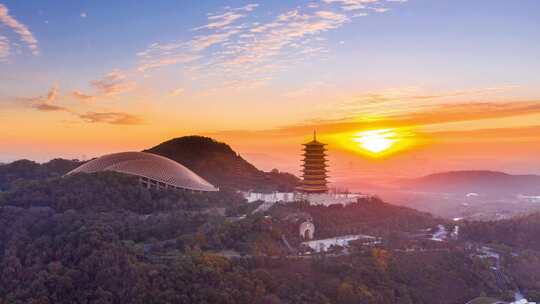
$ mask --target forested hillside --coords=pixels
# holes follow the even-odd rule
[[[28,160],[20,160],[7,164],[0,164],[0,191],[4,191],[10,188],[20,182],[33,180],[34,181],[40,181],[48,178],[59,177],[79,166],[80,162],[76,160],[56,159],[51,160],[51,161],[41,164]]]
[[[292,191],[298,184],[298,178],[291,174],[276,171],[268,172],[263,172],[245,160],[228,145],[224,143],[218,142],[208,137],[196,136],[187,136],[176,138],[162,143],[145,151],[157,154],[174,160],[182,164],[212,183],[222,188],[228,188],[244,190],[252,190],[266,192],[271,192],[276,191],[285,192]]]
[[[9,303],[336,303],[461,303],[484,292],[495,296],[504,293],[494,283],[494,278],[487,265],[471,258],[459,247],[438,249],[426,252],[406,252],[384,247],[353,246],[349,255],[299,257],[288,252],[281,239],[282,235],[295,235],[297,230],[281,214],[310,213],[319,228],[320,237],[348,231],[386,235],[405,230],[412,231],[434,224],[436,220],[428,215],[374,200],[348,206],[313,207],[301,203],[279,206],[265,214],[248,215],[244,218],[229,218],[211,211],[216,208],[242,210],[242,198],[231,192],[193,194],[178,192],[158,192],[138,187],[134,178],[110,171],[96,174],[82,174],[42,181],[25,181],[0,195],[0,302]],[[240,256],[225,258],[221,253],[225,250],[238,251]]]

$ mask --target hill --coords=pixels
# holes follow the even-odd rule
[[[510,195],[514,196],[519,194],[526,195],[540,195],[540,176],[532,175],[512,175],[500,172],[492,171],[455,171],[451,172],[446,172],[429,175],[420,178],[398,181],[398,186],[402,189],[423,192],[453,193],[458,194],[477,193],[483,195]]]
[[[278,172],[276,169],[270,172],[263,172],[245,160],[228,145],[207,137],[197,136],[187,136],[169,140],[144,151],[160,155],[174,160],[182,164],[212,183],[222,188],[229,188],[243,190],[250,190],[266,192],[279,191],[285,192],[294,190],[298,183],[298,178],[291,174]]]
[[[48,162],[41,164],[28,160],[22,159],[24,160],[18,160],[8,164],[0,164],[0,191],[4,191],[9,189],[13,186],[23,181],[41,181],[50,178],[59,177],[72,170],[81,164],[78,160],[54,159]]]

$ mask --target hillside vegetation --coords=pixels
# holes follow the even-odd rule
[[[229,188],[243,190],[252,190],[266,192],[271,192],[275,191],[286,192],[292,191],[298,185],[299,179],[291,174],[274,171],[270,172],[263,172],[245,160],[228,145],[224,143],[218,142],[208,137],[194,136],[187,136],[169,140],[147,150],[145,152],[154,153],[175,160],[193,171],[213,184],[221,188]]]

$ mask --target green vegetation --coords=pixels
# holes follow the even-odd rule
[[[509,291],[500,287],[489,263],[472,255],[465,249],[464,242],[441,243],[424,240],[420,247],[411,236],[443,222],[427,214],[385,203],[377,199],[365,199],[347,206],[310,206],[305,203],[279,204],[262,214],[250,214],[257,205],[246,205],[244,199],[235,191],[225,190],[215,193],[195,193],[149,190],[138,186],[136,178],[113,172],[106,172],[60,177],[65,168],[54,174],[21,174],[14,178],[0,195],[0,303],[365,303],[420,303],[462,304],[482,294],[503,298]],[[297,222],[307,215],[314,221],[318,238],[354,233],[368,234],[383,237],[383,245],[366,246],[354,241],[346,254],[341,251],[321,255],[299,256],[291,252],[282,240],[284,235],[295,248],[300,244]],[[532,299],[537,295],[540,269],[540,257],[536,251],[530,250],[503,261],[517,285]],[[499,236],[500,243],[535,248],[531,234],[536,231],[532,223],[513,226],[523,243],[509,243],[505,236]],[[486,227],[471,223],[462,229],[474,241]],[[494,241],[494,235],[478,242]],[[402,248],[421,248],[409,251]]]
[[[7,204],[22,207],[50,207],[57,211],[61,212],[72,209],[79,210],[89,210],[97,212],[104,212],[122,209],[144,214],[159,211],[186,209],[198,209],[208,207],[230,207],[237,206],[243,203],[245,199],[235,192],[226,190],[218,192],[201,194],[178,191],[163,191],[149,190],[139,186],[136,177],[121,174],[114,172],[101,172],[92,174],[78,174],[62,178],[54,178],[42,181],[34,181],[22,182],[17,186],[10,190],[0,194],[0,204]]]
[[[75,160],[55,159],[41,165],[29,160],[20,160],[7,164],[0,164],[0,191],[4,191],[16,186],[19,182],[36,181],[41,181],[50,178],[59,177],[79,166],[81,163]]]
[[[505,220],[486,222],[468,222],[462,229],[463,238],[472,241],[486,244],[490,244],[491,247],[498,248],[503,254],[504,267],[514,280],[517,286],[527,297],[529,301],[540,302],[540,240],[538,237],[540,234],[540,213],[527,215]]]

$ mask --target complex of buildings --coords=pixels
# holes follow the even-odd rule
[[[249,203],[259,201],[264,202],[259,211],[266,210],[276,203],[281,202],[285,203],[299,201],[307,201],[313,205],[325,205],[340,204],[345,205],[357,202],[359,198],[369,198],[369,195],[349,193],[331,192],[328,187],[328,167],[326,150],[326,144],[318,141],[316,136],[316,132],[314,132],[312,141],[303,144],[302,179],[300,186],[296,188],[296,192],[283,192],[265,193],[243,192],[244,196]]]
[[[94,159],[82,165],[68,173],[68,175],[81,172],[88,173],[93,173],[103,171],[114,171],[139,177],[140,183],[147,188],[164,189],[178,189],[182,190],[207,192],[220,190],[184,166],[170,159],[155,154],[143,152],[122,152],[107,155]]]

